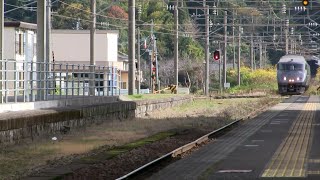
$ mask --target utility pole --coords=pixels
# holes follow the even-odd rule
[[[206,5],[206,0],[204,0],[203,5],[205,9],[205,26],[206,30],[205,37],[206,35],[205,48],[205,93],[204,93],[207,97],[209,94],[209,6]]]
[[[242,34],[241,26],[239,25],[239,30],[238,45],[238,66],[237,70],[238,78],[238,85],[239,87],[241,83],[240,74],[240,68],[241,64],[240,66],[241,51],[241,32]],[[241,20],[239,20],[240,23],[238,23],[241,24]]]
[[[288,44],[289,46],[288,41],[288,30],[289,29],[285,28],[285,46],[286,54],[290,53],[289,52],[289,51]]]
[[[153,44],[154,39],[153,30],[154,22],[153,24],[153,19],[150,21],[152,21],[151,24],[151,29],[150,40],[153,41],[149,43],[152,45],[152,48],[150,52],[149,50],[150,60],[150,68],[149,66],[150,70],[150,87],[152,94],[153,92],[154,86],[152,76],[152,69],[153,63],[152,65],[153,59],[154,47],[153,47],[154,42]]]
[[[253,49],[253,70],[256,70],[256,51],[257,50]]]
[[[128,32],[128,36],[129,44],[128,43],[129,49],[128,57],[129,59],[129,72],[128,76],[129,80],[128,93],[129,95],[133,95],[134,94],[135,84],[135,0],[128,0],[129,16],[129,22],[128,26],[129,26]]]
[[[37,94],[37,99],[40,100],[44,100],[45,79],[44,72],[45,70],[44,65],[43,67],[46,57],[46,52],[45,47],[46,49],[45,41],[46,37],[46,1],[40,0],[38,0],[37,3],[37,67],[37,89],[38,87]]]
[[[226,79],[226,72],[227,56],[227,12],[225,9],[224,14],[224,57],[223,72],[224,73],[223,76],[224,82],[223,80],[224,84],[223,85],[225,86],[223,86],[225,89]]]
[[[251,69],[251,70],[255,69],[253,68],[254,58],[253,55],[254,57],[253,50],[254,52],[253,45],[253,29],[254,31],[253,24],[253,15],[252,18],[252,25],[251,40],[250,55]]]
[[[233,37],[232,35],[233,44],[232,42],[233,48],[233,68],[234,70],[236,65],[235,64],[236,59],[235,61],[236,57],[235,52],[235,30],[234,21],[235,23],[234,15],[235,11],[234,10],[232,16],[233,14],[233,24],[232,29]]]
[[[289,48],[288,35],[289,25],[289,21],[290,20],[286,19],[285,26],[285,46],[286,54],[289,54]]]
[[[178,38],[179,34],[178,29],[178,10],[179,0],[176,0],[174,10],[174,19],[175,29],[174,46],[174,83],[176,86],[178,90],[178,55],[179,57],[178,52]]]
[[[95,84],[94,80],[95,76],[94,74],[95,68],[94,69],[95,63],[95,40],[96,22],[96,0],[91,0],[91,7],[90,5],[91,13],[91,20],[90,37],[90,73],[89,90],[89,94],[90,96],[94,96],[95,94]]]
[[[3,53],[4,37],[4,0],[1,0],[0,9],[0,60],[1,60],[0,65],[0,69],[2,72],[2,67]],[[0,86],[0,102],[2,105],[3,101],[3,92],[2,83],[3,85],[2,73],[0,73],[0,81],[1,79]]]
[[[221,94],[222,90],[222,78],[221,75],[222,77],[221,72],[221,62],[223,58],[223,57],[221,54],[219,61],[219,91]],[[219,47],[219,51],[221,52],[221,47],[220,40],[218,43]]]
[[[47,0],[47,7],[46,20],[47,18],[46,25],[46,64],[46,78],[48,78],[49,73],[50,69],[51,51],[51,40],[50,36],[51,32],[51,0]],[[46,83],[46,100],[49,93],[49,85],[50,84]]]
[[[259,45],[259,68],[262,68],[262,50],[263,52],[262,45],[262,39],[260,36]]]
[[[141,4],[139,4],[138,9],[138,22],[139,22],[137,30],[137,44],[138,42],[137,51],[137,62],[138,60],[137,65],[137,94],[140,94],[141,78],[141,74],[140,72],[141,68],[140,51],[141,44],[140,37],[140,28],[141,24],[140,20],[141,12],[142,14]]]
[[[158,58],[157,43],[157,39],[154,35],[154,58],[156,71],[155,74],[155,88],[154,86],[155,91],[158,91],[160,89],[159,78],[159,71],[158,60],[157,56]]]

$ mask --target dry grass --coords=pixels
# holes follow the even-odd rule
[[[58,137],[59,141],[52,143],[50,138],[45,142],[34,143],[30,145],[21,145],[0,150],[0,179],[7,179],[11,177],[16,177],[20,174],[26,173],[28,167],[29,171],[39,166],[44,165],[62,157],[75,154],[85,153],[102,146],[106,146],[110,147],[123,145],[136,140],[147,137],[157,133],[167,131],[173,129],[198,128],[205,129],[213,129],[224,125],[237,117],[244,116],[253,110],[264,105],[268,102],[272,101],[279,102],[278,99],[258,98],[254,99],[222,99],[218,100],[200,99],[181,106],[169,109],[152,112],[149,117],[141,118],[133,120],[119,121],[118,120],[90,126],[78,131],[74,131],[70,134],[64,136]]]
[[[174,97],[181,96],[187,96],[189,95],[181,94],[175,94],[167,93],[165,94],[147,94],[131,95],[122,95],[119,97],[123,100],[133,100],[135,101],[140,100],[144,100],[161,99]]]

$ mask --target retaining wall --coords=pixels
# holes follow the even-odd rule
[[[188,96],[184,97],[176,97],[164,99],[152,100],[147,100],[135,102],[138,104],[135,111],[136,117],[142,117],[148,114],[148,112],[152,112],[154,110],[163,109],[172,107],[176,106],[193,101],[193,98]]]
[[[50,108],[65,107],[70,106],[91,105],[104,103],[115,102],[119,100],[119,96],[98,96],[90,97],[87,96],[83,97],[76,97],[68,99],[61,99],[44,101],[30,102],[26,102],[8,103],[0,104],[0,113],[14,111],[33,110],[43,108]],[[59,96],[55,97],[59,99]]]
[[[132,101],[119,101],[100,104],[96,105],[64,107],[64,108],[49,109],[44,112],[29,111],[29,113],[24,113],[23,115],[3,116],[0,117],[0,145],[14,144],[26,140],[33,140],[45,136],[60,133],[66,130],[82,127],[94,123],[117,119],[121,120],[124,119],[132,119],[135,117],[141,117],[154,110],[166,108],[178,105],[192,101],[192,97],[174,97],[174,98],[134,102]]]

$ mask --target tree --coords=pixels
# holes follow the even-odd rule
[[[73,3],[69,4],[61,4],[61,5],[56,14],[56,15],[53,16],[52,21],[52,25],[54,29],[75,29],[78,21],[80,24],[80,28],[83,29],[89,29],[90,25],[90,8],[80,3]]]
[[[36,0],[30,1],[13,0],[9,0],[11,1],[5,3],[4,8],[5,14],[5,18],[9,20],[20,21],[22,21],[32,23],[36,23],[36,14],[37,14],[35,10],[36,4]],[[22,8],[17,8],[20,7]]]

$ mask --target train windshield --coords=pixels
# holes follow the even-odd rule
[[[277,70],[278,68],[278,70],[289,71],[299,71],[303,70],[303,64],[291,64],[283,63],[279,63],[278,66]]]

